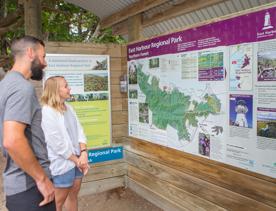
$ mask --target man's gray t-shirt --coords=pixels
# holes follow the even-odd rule
[[[49,163],[46,145],[43,131],[41,127],[41,108],[36,95],[33,85],[29,81],[24,78],[22,74],[16,71],[10,71],[0,83],[0,135],[0,141],[3,151],[3,152],[7,159],[7,164],[3,174],[4,184],[4,190],[6,195],[11,195],[25,191],[35,186],[35,181],[27,174],[18,167],[4,149],[3,146],[3,121],[14,121],[26,124],[25,134],[32,149],[38,161],[50,178]],[[14,131],[15,134],[18,131]]]

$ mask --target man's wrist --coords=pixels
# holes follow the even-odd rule
[[[48,177],[44,174],[41,175],[37,178],[35,178],[35,181],[38,186],[40,183],[44,183],[47,179]]]

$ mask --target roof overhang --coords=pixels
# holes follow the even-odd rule
[[[111,0],[65,0],[68,2],[79,6],[93,13],[99,17],[101,21],[100,22],[101,28],[112,27],[115,34],[126,35],[128,34],[128,19],[137,15],[141,14],[141,32],[145,38],[154,36],[178,29],[182,28],[186,28],[195,24],[242,11],[263,5],[268,3],[275,2],[275,0],[227,0]]]

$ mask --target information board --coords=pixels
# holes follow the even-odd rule
[[[221,162],[276,178],[276,7],[263,10],[225,20],[131,44],[127,46],[128,58],[128,86],[129,135],[138,138],[203,157]]]
[[[47,66],[44,81],[49,77],[58,75],[60,76],[64,76],[71,90],[71,97],[68,101],[73,107],[75,110],[83,128],[88,141],[87,147],[90,148],[109,146],[111,142],[111,109],[110,98],[109,55],[94,55],[72,54],[47,54],[46,56]]]

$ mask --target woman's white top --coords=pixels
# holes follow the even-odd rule
[[[75,163],[68,159],[72,154],[76,155],[80,155],[80,143],[86,144],[86,138],[81,125],[80,124],[76,114],[72,107],[66,103],[66,110],[63,114],[59,112],[53,108],[46,105],[42,107],[42,121],[41,125],[45,135],[45,140],[47,145],[48,155],[50,162],[50,166],[51,174],[54,176],[63,174],[68,171],[75,167]]]

